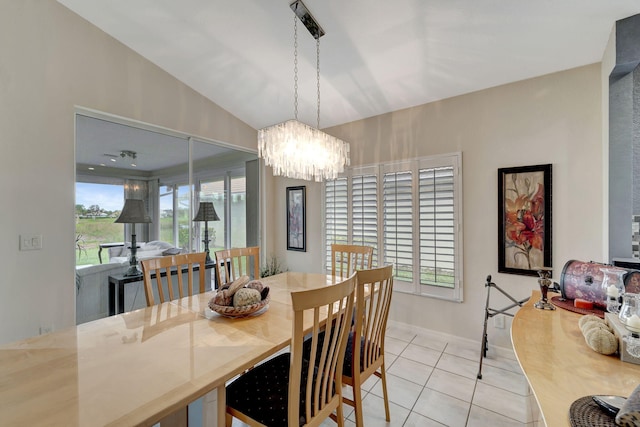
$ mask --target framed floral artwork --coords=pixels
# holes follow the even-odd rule
[[[287,187],[286,191],[287,217],[287,250],[299,251],[306,252],[306,214],[305,209],[306,197],[306,186],[299,186],[297,187]]]
[[[552,269],[552,164],[507,168],[498,169],[498,250],[499,254],[498,271],[504,273],[537,276],[537,270],[543,267]]]

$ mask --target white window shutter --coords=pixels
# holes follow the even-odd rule
[[[407,292],[418,295],[457,301],[462,301],[462,165],[461,152],[396,162],[352,168],[346,172],[347,177],[325,183],[325,221],[326,265],[331,266],[331,243],[347,243],[374,246],[373,266],[393,265],[395,281],[394,292]]]
[[[378,199],[377,176],[374,174],[352,176],[351,206],[352,212],[352,222],[351,243],[357,245],[370,246],[374,247],[372,262],[372,266],[378,266],[378,252],[377,248],[378,244]]]
[[[339,178],[335,180],[325,182],[325,243],[326,251],[325,268],[329,271],[331,264],[331,245],[335,243],[340,244],[347,244],[348,232],[348,201],[347,178]]]
[[[402,281],[413,282],[413,217],[412,184],[413,176],[412,171],[404,171],[400,172],[388,172],[383,175],[383,222],[384,244],[384,263],[394,265],[394,277]]]
[[[419,185],[420,203],[419,207],[420,243],[420,284],[453,288],[455,284],[455,227],[454,184],[453,167],[419,169]]]

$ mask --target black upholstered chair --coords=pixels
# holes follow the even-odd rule
[[[360,427],[364,426],[363,419],[362,396],[361,386],[371,375],[375,375],[381,379],[384,400],[386,421],[390,421],[390,417],[386,378],[386,371],[384,359],[384,341],[393,288],[393,278],[392,265],[374,269],[357,271],[357,275],[355,321],[353,331],[349,336],[343,371],[343,384],[351,386],[353,390],[353,400],[343,398],[344,402],[355,408],[356,426]]]
[[[357,271],[356,299],[353,313],[352,328],[349,334],[343,367],[342,383],[352,387],[353,393],[353,399],[343,398],[343,402],[355,408],[356,425],[360,427],[364,426],[361,385],[373,374],[381,378],[385,408],[386,421],[390,421],[384,354],[384,341],[393,288],[393,280],[392,265],[380,268]],[[311,353],[311,343],[306,341],[303,346],[304,358],[309,358]],[[325,339],[321,332],[320,340]]]
[[[342,371],[348,335],[351,324],[356,279],[355,275],[335,285],[291,294],[294,315],[291,351],[264,362],[245,373],[226,387],[227,426],[231,426],[233,416],[252,426],[295,427],[311,425],[316,426],[329,416],[340,426],[344,425],[342,406]],[[311,327],[308,343],[312,357],[308,360],[303,358],[303,340]],[[329,332],[330,340],[319,339],[325,327]],[[326,323],[319,321],[327,313]]]

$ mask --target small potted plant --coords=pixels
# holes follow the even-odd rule
[[[271,256],[266,263],[261,269],[260,274],[261,277],[266,277],[278,274],[284,272],[282,265],[276,256]]]

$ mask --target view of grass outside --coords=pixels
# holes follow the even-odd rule
[[[449,288],[454,288],[454,284],[455,280],[454,272],[450,270],[442,269],[435,270],[428,268],[421,268],[421,276],[420,285],[428,285],[444,287]]]
[[[100,264],[98,253],[100,244],[106,243],[123,242],[124,236],[124,224],[115,223],[115,218],[110,218],[81,218],[77,220],[76,227],[77,244],[76,249],[76,265],[85,265]],[[172,217],[161,218],[161,227],[172,228]],[[102,263],[109,263],[108,249],[103,249],[102,254]],[[130,235],[127,240],[130,241]]]
[[[81,201],[85,203],[76,205],[76,266],[100,264],[99,254],[100,244],[130,241],[130,236],[124,237],[124,224],[114,223],[121,211],[105,209],[100,205],[104,204],[116,210],[122,205],[122,186],[96,184],[76,183],[76,198],[82,196]],[[191,251],[205,250],[202,241],[204,237],[204,222],[195,224],[189,216],[189,198],[188,187],[181,187],[178,192],[178,209],[174,216],[173,208],[173,195],[169,191],[161,193],[160,214],[160,240],[174,244],[174,220],[177,221],[178,237],[178,247]],[[244,178],[234,180],[234,190],[230,198],[231,220],[231,239],[232,247],[246,247],[246,196]],[[214,252],[225,248],[225,202],[224,191],[213,191],[209,188],[209,193],[204,193],[214,204],[221,221],[208,221],[210,255],[215,257]],[[198,238],[195,234],[193,244],[189,244],[189,230],[198,226],[202,235]],[[101,251],[102,263],[109,263],[108,248]],[[99,204],[84,205],[95,202]]]
[[[115,223],[115,217],[80,217],[76,223],[76,265],[91,265],[100,263],[98,255],[100,244],[107,243],[122,242],[124,238],[124,224]],[[244,219],[246,206],[245,201],[238,199],[232,206],[233,218],[243,218],[232,223],[232,230],[233,242],[239,247],[246,246],[246,228]],[[210,254],[214,256],[214,251],[224,249],[224,225],[220,222],[209,222]],[[171,215],[160,219],[161,230],[171,230],[173,219]],[[108,249],[102,249],[102,263],[109,263]],[[184,234],[181,241],[187,241],[188,227],[180,227],[180,234]],[[204,223],[201,223],[202,234],[204,237]],[[173,244],[172,239],[162,239]],[[203,250],[203,246],[200,241],[199,250]],[[170,237],[168,232],[165,237]]]
[[[76,244],[75,248],[76,258],[76,265],[84,265],[99,264],[98,252],[100,244],[107,243],[122,242],[124,237],[124,224],[118,224],[114,222],[119,215],[124,202],[124,187],[120,184],[111,184],[76,182],[76,204],[75,208],[76,226]],[[108,262],[108,252],[105,248],[102,252],[103,262]]]
[[[98,252],[99,248],[99,244],[105,243],[122,242],[124,234],[124,224],[115,223],[115,218],[109,217],[99,217],[95,218],[79,218],[76,224],[76,265],[82,265],[99,264]],[[103,262],[108,262],[108,250],[104,249],[102,253]]]

